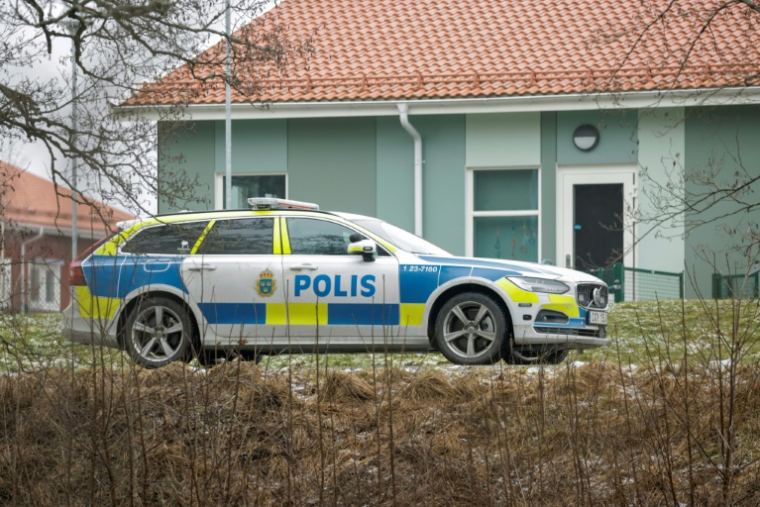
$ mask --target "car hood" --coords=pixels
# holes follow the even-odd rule
[[[565,281],[570,281],[576,283],[590,282],[597,283],[605,283],[598,278],[588,273],[575,270],[548,265],[521,261],[459,257],[454,256],[450,257],[444,257],[420,255],[419,258],[428,262],[433,262],[439,264],[446,264],[463,266],[464,265],[475,267],[502,269],[520,273],[520,275],[545,277]]]

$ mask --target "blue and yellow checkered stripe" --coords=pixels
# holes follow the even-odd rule
[[[357,304],[335,303],[201,303],[198,306],[208,324],[241,325],[287,325],[289,320],[290,325],[402,325],[400,304]]]

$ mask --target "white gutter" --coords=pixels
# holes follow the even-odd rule
[[[391,116],[398,114],[398,105],[405,104],[415,107],[411,114],[423,115],[510,112],[656,108],[731,105],[743,105],[760,103],[760,87],[732,87],[719,89],[700,89],[584,94],[565,94],[522,96],[433,99],[419,99],[286,102],[260,102],[232,104],[232,119],[314,118],[323,117]],[[183,109],[177,105],[131,106],[110,105],[112,114],[124,116],[122,121],[132,121],[137,117],[147,120],[162,121],[168,114],[175,115],[179,113],[181,120],[220,120],[225,118],[225,103],[215,104],[191,104]]]
[[[415,235],[423,237],[423,211],[422,204],[423,200],[422,183],[422,140],[420,134],[411,124],[408,119],[409,109],[408,104],[398,104],[401,126],[412,136],[414,143],[414,205],[415,227]]]
[[[22,242],[21,247],[21,269],[22,307],[22,313],[28,313],[28,293],[26,281],[27,278],[26,273],[27,268],[26,261],[26,246],[31,243],[43,237],[44,233],[44,228],[41,226],[37,235]]]

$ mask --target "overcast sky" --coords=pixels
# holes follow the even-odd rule
[[[53,39],[52,54],[37,61],[34,66],[27,68],[4,68],[0,71],[9,74],[11,82],[22,77],[28,77],[45,81],[56,80],[63,86],[71,87],[71,45],[67,40]],[[43,144],[39,142],[34,143],[17,141],[11,146],[7,140],[0,140],[0,159],[29,171],[34,174],[50,179],[51,175],[49,154]],[[155,212],[156,205],[154,196],[150,196],[146,207]],[[233,30],[240,27],[242,21],[233,19]],[[270,2],[263,11],[265,12],[273,8],[276,2]],[[208,42],[208,47],[218,42],[219,38],[214,38]],[[219,30],[224,30],[223,19],[219,26],[213,27]],[[80,179],[80,187],[84,187],[84,181]],[[92,197],[100,198],[94,191]],[[70,107],[68,111],[64,110],[64,114],[70,114]],[[107,203],[119,207],[119,203]],[[34,36],[34,32],[28,32],[28,35]],[[85,104],[78,107],[86,107]]]

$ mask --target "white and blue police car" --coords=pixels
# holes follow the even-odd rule
[[[503,359],[514,364],[562,362],[571,349],[582,350],[606,345],[608,287],[601,280],[583,272],[524,262],[456,257],[429,242],[381,220],[352,214],[320,211],[317,205],[281,199],[251,198],[249,210],[190,212],[158,216],[122,224],[122,230],[98,244],[71,264],[72,303],[64,312],[64,335],[74,341],[125,348],[135,361],[149,368],[213,352],[234,351],[247,355],[310,352],[423,351],[436,349],[455,364],[487,364]]]

